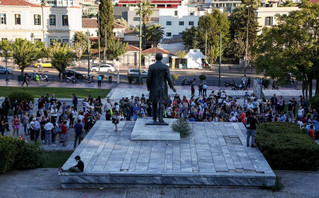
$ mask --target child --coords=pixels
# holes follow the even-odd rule
[[[119,116],[117,111],[115,110],[113,115],[112,118],[112,122],[115,126],[115,132],[118,132],[118,130],[117,126],[119,122]]]

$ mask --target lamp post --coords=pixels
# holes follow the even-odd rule
[[[100,12],[99,8],[100,4],[100,1],[97,1],[98,7],[98,72],[100,72],[101,59],[100,55],[101,57],[100,52]]]
[[[142,39],[142,6],[143,6],[141,2],[140,5],[140,11],[139,15],[140,19],[139,24],[139,84],[141,84],[141,60],[142,62],[141,57]]]
[[[222,44],[222,33],[220,33],[220,41],[219,56],[219,76],[218,85],[220,88],[221,84],[221,58]]]
[[[250,5],[245,6],[247,7],[247,17],[248,15],[247,19],[247,23],[246,34],[246,42],[245,57],[245,61],[244,72],[244,76],[246,76],[246,71],[248,60],[248,43],[249,27],[249,20],[250,14],[249,16],[250,12],[249,14],[249,8],[252,6]]]
[[[89,30],[87,30],[87,34],[88,40],[87,39],[88,45],[88,49],[87,47],[88,51],[88,80],[90,76],[90,41],[89,37],[90,39],[90,34]]]

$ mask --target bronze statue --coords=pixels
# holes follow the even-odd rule
[[[147,124],[150,124],[168,125],[168,124],[164,122],[163,117],[164,112],[165,104],[168,100],[168,88],[167,83],[168,83],[171,89],[175,92],[177,91],[176,90],[173,85],[173,81],[171,76],[170,74],[169,67],[161,62],[163,58],[162,54],[161,53],[157,53],[155,59],[156,57],[156,63],[150,65],[149,70],[148,68],[147,88],[150,92],[149,97],[149,101],[152,102],[152,106],[153,122]],[[158,123],[157,121],[158,118]]]

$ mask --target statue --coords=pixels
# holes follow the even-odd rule
[[[164,122],[163,118],[164,110],[165,106],[164,105],[168,100],[168,88],[167,83],[168,83],[171,89],[175,92],[177,91],[176,90],[173,85],[173,81],[171,76],[170,74],[169,67],[161,62],[163,58],[162,54],[161,53],[157,53],[155,59],[156,57],[156,63],[155,63],[151,65],[150,66],[148,70],[147,87],[148,91],[150,91],[149,97],[149,101],[152,102],[153,118],[153,122],[146,124],[153,125],[168,125],[168,124]]]

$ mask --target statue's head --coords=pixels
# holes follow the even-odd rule
[[[164,58],[163,57],[162,53],[156,53],[156,57],[155,55],[156,61],[160,61]]]

